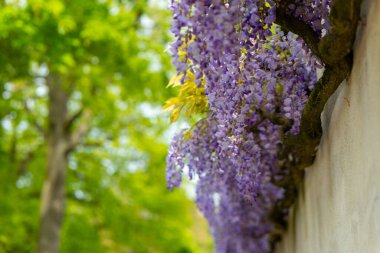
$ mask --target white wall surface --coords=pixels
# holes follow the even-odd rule
[[[355,46],[355,53],[353,70],[347,82],[343,83],[335,94],[330,100],[322,116],[324,129],[324,133],[315,162],[311,167],[306,169],[305,183],[296,203],[291,212],[288,230],[284,236],[283,241],[277,246],[277,253],[380,253],[380,0],[368,0],[363,7],[365,14],[359,28],[359,32]]]

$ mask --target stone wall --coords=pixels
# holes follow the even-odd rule
[[[296,203],[291,212],[289,220],[289,227],[277,249],[277,253],[380,253],[380,82],[380,0],[370,0],[362,4],[363,17],[361,21],[355,45],[353,70],[347,82],[343,83],[328,103],[322,116],[324,132],[316,159],[313,165],[306,169],[305,183]]]

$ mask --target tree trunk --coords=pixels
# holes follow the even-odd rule
[[[65,183],[67,164],[68,147],[69,137],[65,128],[65,124],[67,117],[67,109],[68,95],[63,83],[59,76],[51,74],[46,78],[49,91],[49,105],[48,126],[46,138],[47,144],[47,150],[46,177],[43,185],[43,189],[41,195],[40,220],[40,226],[37,250],[38,253],[58,253],[60,245],[60,230],[65,210]]]

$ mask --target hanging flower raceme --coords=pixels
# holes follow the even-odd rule
[[[197,204],[208,220],[216,242],[216,253],[229,252],[268,252],[270,248],[269,241],[269,233],[274,229],[274,225],[268,218],[268,212],[275,203],[283,197],[283,189],[273,183],[280,171],[278,160],[278,148],[281,144],[281,136],[285,134],[298,134],[302,112],[311,90],[316,82],[316,68],[318,61],[297,35],[290,33],[285,34],[274,22],[276,18],[276,3],[271,1],[254,1],[230,0],[196,1],[172,1],[171,6],[174,16],[172,31],[177,39],[172,45],[173,62],[184,81],[188,72],[192,73],[198,86],[203,89],[208,103],[208,115],[194,126],[191,131],[181,132],[174,138],[167,160],[167,178],[169,187],[179,186],[184,167],[188,165],[189,175],[198,175],[197,192]],[[299,5],[305,11],[289,8],[289,14],[301,19],[307,19],[310,24],[321,36],[328,31],[327,12],[325,7],[320,11],[310,9],[313,4],[303,0]],[[319,6],[328,6],[328,2],[314,2]]]

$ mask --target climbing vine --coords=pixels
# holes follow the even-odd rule
[[[299,185],[303,182],[303,169],[312,164],[322,133],[320,115],[328,99],[340,84],[349,74],[352,64],[352,47],[359,18],[361,0],[294,0],[265,0],[210,0],[206,1],[172,0],[170,6],[173,12],[173,22],[172,31],[176,37],[171,50],[174,64],[178,72],[177,83],[182,84],[179,96],[167,102],[166,109],[174,109],[172,119],[176,119],[180,111],[187,106],[187,115],[194,111],[203,113],[205,117],[189,130],[184,130],[174,137],[167,159],[167,178],[169,189],[180,185],[184,170],[188,170],[190,178],[197,176],[197,204],[208,220],[216,242],[216,252],[272,252],[286,226],[286,220],[289,208],[296,198]],[[322,75],[318,80],[317,69],[324,70]]]

